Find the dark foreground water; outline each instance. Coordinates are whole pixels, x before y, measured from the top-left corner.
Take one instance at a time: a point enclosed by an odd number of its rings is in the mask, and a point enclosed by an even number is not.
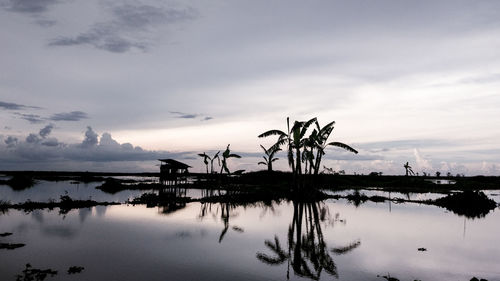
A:
[[[467,219],[437,207],[415,204],[366,203],[357,207],[343,200],[329,200],[311,204],[288,202],[242,206],[228,204],[212,204],[190,203],[175,211],[167,208],[123,205],[74,210],[62,215],[58,209],[27,212],[12,210],[0,215],[0,233],[11,232],[10,236],[0,237],[0,243],[23,243],[27,245],[13,250],[0,249],[0,280],[15,280],[15,276],[22,273],[27,263],[36,268],[57,270],[58,274],[45,280],[287,280],[307,280],[311,279],[330,280],[386,280],[376,275],[396,277],[400,280],[469,280],[474,276],[490,280],[500,280],[500,216],[498,208],[482,218]],[[85,267],[81,273],[70,275],[66,272],[71,265]],[[78,188],[84,197],[95,191],[94,186],[82,186]],[[37,186],[29,191],[40,198],[44,198],[43,186]],[[96,192],[91,195],[95,201],[110,196]],[[122,201],[135,192],[112,195]],[[7,186],[0,186],[5,201],[9,191]],[[68,194],[77,187],[66,182]],[[49,193],[51,197],[57,198],[58,192]]]

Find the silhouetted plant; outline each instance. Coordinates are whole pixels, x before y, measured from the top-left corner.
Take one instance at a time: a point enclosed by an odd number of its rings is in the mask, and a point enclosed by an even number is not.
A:
[[[260,138],[276,135],[278,136],[278,138],[277,142],[273,145],[275,148],[279,148],[284,145],[286,144],[287,146],[287,157],[289,165],[291,168],[293,173],[295,174],[295,166],[293,153],[292,138],[292,131],[290,130],[290,126],[289,117],[287,117],[287,131],[286,133],[280,130],[275,129],[267,131],[263,133],[258,136]]]
[[[198,155],[198,156],[203,157],[204,164],[206,165],[206,172],[208,175],[209,171],[208,167],[209,161],[208,163],[209,158],[211,160],[209,156],[204,152],[205,153],[199,154]]]
[[[414,176],[415,174],[412,169],[410,165],[409,166],[409,162],[406,162],[403,167],[404,167],[406,172],[405,176],[413,175]]]
[[[197,154],[201,157],[203,157],[204,164],[206,165],[206,173],[209,174],[209,167],[208,169],[209,159],[210,161],[210,173],[213,174],[214,172],[213,167],[213,163],[215,160],[216,158],[219,162],[219,167],[220,165],[220,160],[219,155],[220,151],[219,151],[212,157],[208,156],[205,152],[201,154]]]
[[[281,150],[279,147],[277,147],[273,146],[268,149],[267,150],[264,146],[260,145],[266,155],[267,156],[263,156],[264,160],[259,162],[258,165],[265,165],[268,167],[268,171],[271,172],[272,170],[272,164],[273,162],[278,160],[280,158],[276,158],[274,157],[275,153],[276,153]]]
[[[339,147],[354,153],[358,153],[355,149],[341,142],[329,142],[327,141],[334,127],[335,122],[331,122],[322,128],[315,117],[307,121],[295,121],[291,129],[289,119],[287,117],[287,133],[280,130],[270,130],[265,132],[258,136],[260,138],[274,135],[278,135],[278,141],[272,146],[278,148],[284,145],[287,145],[288,155],[288,161],[295,178],[303,173],[301,163],[305,161],[305,173],[310,173],[314,172],[315,176],[319,173],[322,157],[325,153],[326,146],[334,146]],[[305,137],[307,131],[311,124],[316,123],[316,129],[307,137]]]
[[[228,174],[230,174],[230,172],[227,165],[227,159],[232,158],[241,158],[241,156],[236,154],[231,154],[230,150],[229,148],[230,144],[228,144],[226,150],[223,152],[222,157],[221,164],[221,169],[220,173],[222,174],[224,170]]]
[[[314,174],[317,175],[319,171],[323,155],[325,155],[325,150],[327,146],[333,146],[338,147],[357,154],[359,152],[348,145],[341,142],[328,142],[328,139],[332,132],[334,128],[335,120],[329,123],[323,127],[320,127],[319,123],[315,120],[316,130],[311,134],[314,138],[315,142],[313,144],[317,151],[316,160],[314,166]]]

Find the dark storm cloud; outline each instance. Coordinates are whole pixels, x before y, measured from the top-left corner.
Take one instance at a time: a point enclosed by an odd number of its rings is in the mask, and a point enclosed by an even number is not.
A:
[[[21,119],[28,121],[33,124],[36,124],[45,122],[44,118],[41,117],[41,116],[34,114],[29,114],[19,113],[15,112],[17,113],[13,113]]]
[[[49,119],[53,121],[80,121],[80,120],[89,118],[87,113],[80,111],[73,111],[71,112],[63,113],[59,113],[52,115]]]
[[[19,104],[13,103],[4,102],[0,101],[0,108],[8,110],[15,110],[32,109],[40,109],[40,107],[23,105]]]
[[[194,19],[197,15],[196,11],[191,8],[169,8],[146,5],[134,5],[126,4],[117,6],[111,7],[111,13],[112,19],[107,22],[102,22],[94,24],[88,31],[80,33],[76,36],[61,36],[50,41],[49,46],[64,46],[87,45],[100,49],[115,53],[121,53],[126,52],[132,49],[138,49],[144,51],[152,44],[146,39],[151,31],[155,28],[161,26]]]
[[[1,2],[0,6],[4,7],[7,10],[13,12],[31,14],[37,14],[42,13],[47,11],[49,7],[59,2],[58,0],[5,0]]]

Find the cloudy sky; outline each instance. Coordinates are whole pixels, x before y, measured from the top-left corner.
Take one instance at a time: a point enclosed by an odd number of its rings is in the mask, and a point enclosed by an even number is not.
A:
[[[259,144],[270,145],[275,139],[258,139],[257,135],[268,129],[285,129],[287,115],[295,121],[317,117],[322,125],[335,119],[336,127],[330,140],[345,142],[361,152],[354,155],[335,149],[328,150],[324,164],[336,170],[344,169],[347,173],[379,171],[389,174],[404,174],[403,165],[407,160],[416,172],[500,175],[500,2],[495,0],[363,1],[226,1],[8,0],[0,0],[0,170],[34,169],[39,170],[156,171],[156,158],[171,157],[194,165],[193,171],[203,171],[201,159],[195,154],[202,152],[213,153],[230,143],[233,151],[245,157],[231,163],[233,169],[258,170]],[[287,169],[286,160],[275,162],[279,169]]]

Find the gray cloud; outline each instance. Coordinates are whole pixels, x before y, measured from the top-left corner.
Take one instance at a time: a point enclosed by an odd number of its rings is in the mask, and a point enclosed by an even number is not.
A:
[[[37,143],[41,140],[36,134],[30,133],[26,139],[26,142],[29,143]]]
[[[8,147],[12,147],[16,146],[16,145],[18,141],[18,139],[17,138],[12,136],[8,136],[4,141],[7,146]]]
[[[89,147],[96,146],[98,143],[98,134],[94,132],[92,128],[89,126],[88,125],[87,130],[85,133],[85,137],[81,144],[82,147]]]
[[[104,133],[100,139],[98,134],[90,127],[87,127],[82,143],[67,144],[59,142],[57,139],[53,138],[40,139],[36,134],[30,134],[24,142],[18,142],[16,137],[10,137],[5,140],[6,146],[0,146],[0,167],[5,167],[11,165],[31,165],[35,165],[29,167],[40,167],[44,169],[53,165],[64,162],[82,164],[92,162],[107,163],[116,162],[155,161],[161,158],[171,158],[184,159],[189,158],[195,153],[189,152],[179,152],[157,151],[144,150],[140,147],[127,143],[120,144],[108,133]]]
[[[56,138],[48,138],[41,143],[41,144],[45,146],[53,147],[56,146],[63,145],[63,144],[59,142]]]
[[[89,118],[87,113],[80,111],[73,111],[71,112],[63,113],[59,113],[52,115],[49,119],[53,121],[80,121],[80,120]]]
[[[58,0],[3,0],[0,5],[9,11],[13,12],[31,14],[37,14],[42,13],[47,11],[49,7],[59,2]]]
[[[21,119],[28,121],[33,124],[36,124],[45,122],[44,118],[41,117],[41,116],[34,114],[27,114],[15,112],[16,113],[13,113]]]
[[[52,124],[50,124],[44,127],[45,128],[40,129],[39,134],[42,138],[46,138],[51,132],[54,127],[54,125]]]
[[[51,40],[48,46],[64,46],[87,45],[100,49],[115,53],[123,53],[135,48],[144,51],[151,45],[148,39],[151,31],[157,27],[161,26],[194,19],[197,15],[196,11],[192,8],[170,8],[147,5],[134,5],[127,4],[111,7],[111,12],[112,20],[105,22],[96,23],[87,31],[81,33],[74,37],[68,36],[61,36]]]
[[[40,107],[23,105],[19,104],[13,103],[4,102],[0,101],[0,108],[2,108],[8,110],[15,110],[32,109],[40,109]]]
[[[204,116],[203,118],[203,114],[190,113],[186,113],[177,111],[170,111],[170,113],[175,115],[175,118],[188,119],[194,119],[200,117],[202,117],[201,121],[206,121],[214,119],[213,117],[209,116]]]

